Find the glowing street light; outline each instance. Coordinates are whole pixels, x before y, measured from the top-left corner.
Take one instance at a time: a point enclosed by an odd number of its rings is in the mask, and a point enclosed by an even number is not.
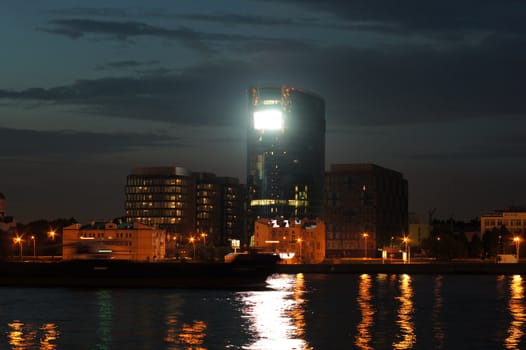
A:
[[[31,239],[33,243],[33,256],[35,260],[36,258],[36,237],[33,235],[31,235]]]
[[[196,254],[195,247],[195,239],[194,237],[190,237],[189,241],[192,243],[193,247],[193,258],[195,261],[195,252]]]
[[[203,238],[203,247],[206,247],[206,240],[207,234],[205,233],[201,233],[201,237]]]
[[[20,259],[22,259],[23,251],[22,253],[23,248],[22,243],[22,239],[21,237],[17,235],[14,239],[14,243],[19,245],[20,253]]]
[[[516,248],[516,256],[518,262],[519,259],[519,252],[520,242],[521,240],[519,236],[515,236],[513,240],[515,242]]]
[[[363,233],[364,241],[364,258],[367,258],[367,243],[368,233]]]
[[[302,259],[302,239],[301,237],[297,239],[297,243],[299,243],[299,259],[301,263]]]
[[[51,229],[48,233],[48,237],[53,241],[55,241],[55,238],[57,234],[55,230]],[[54,260],[55,249],[53,246],[52,255],[52,260]]]
[[[407,262],[410,263],[410,252],[409,239],[406,235],[403,239],[404,244],[405,242],[406,248]]]

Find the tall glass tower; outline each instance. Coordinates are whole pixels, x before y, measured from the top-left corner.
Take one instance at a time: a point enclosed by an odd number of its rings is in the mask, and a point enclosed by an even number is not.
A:
[[[249,222],[249,229],[253,231],[252,223],[259,218],[280,219],[303,218],[307,217],[314,218],[322,216],[322,203],[325,156],[325,102],[320,97],[293,87],[251,87],[249,91],[249,125],[247,133],[247,179]]]

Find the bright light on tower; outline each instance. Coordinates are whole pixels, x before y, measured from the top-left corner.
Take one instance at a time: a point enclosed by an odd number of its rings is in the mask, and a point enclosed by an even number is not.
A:
[[[254,111],[254,128],[257,130],[278,130],[283,128],[283,116],[281,110],[267,109],[269,110]]]

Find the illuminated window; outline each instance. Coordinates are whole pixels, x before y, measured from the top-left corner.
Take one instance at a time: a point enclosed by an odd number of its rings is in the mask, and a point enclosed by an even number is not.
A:
[[[282,112],[278,110],[264,110],[260,111],[254,111],[254,128],[257,130],[277,130],[283,128],[283,119]]]

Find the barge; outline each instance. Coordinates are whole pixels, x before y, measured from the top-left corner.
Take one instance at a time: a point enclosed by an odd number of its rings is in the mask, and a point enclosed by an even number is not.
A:
[[[116,260],[72,260],[56,262],[20,262],[8,261],[0,262],[0,286],[33,287],[59,287],[134,288],[204,288],[227,289],[245,289],[265,287],[266,279],[276,271],[276,260],[266,259],[255,261],[235,261],[231,263],[213,262],[138,262]]]

